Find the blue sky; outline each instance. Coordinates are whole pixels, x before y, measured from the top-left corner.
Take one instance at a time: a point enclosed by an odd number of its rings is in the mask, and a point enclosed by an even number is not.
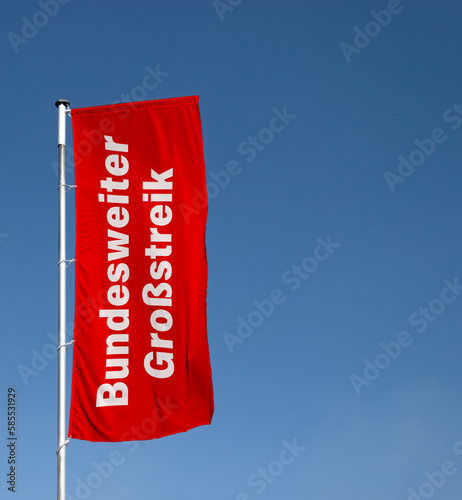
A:
[[[462,119],[461,5],[448,0],[300,1],[200,0],[82,2],[49,1],[3,2],[1,19],[2,147],[0,179],[1,337],[0,462],[2,498],[8,498],[7,389],[14,386],[17,400],[17,499],[48,499],[56,496],[57,359],[52,341],[57,332],[57,120],[56,99],[69,99],[71,108],[199,94],[209,195],[207,242],[209,268],[208,329],[216,407],[212,425],[154,441],[134,443],[90,443],[74,440],[68,445],[67,498],[246,500],[252,499],[387,500],[430,498],[454,500],[462,490],[461,250]],[[73,257],[75,221],[74,197],[68,192],[68,259]],[[68,320],[73,314],[73,268],[68,269]],[[72,150],[71,123],[68,119],[68,152]],[[68,161],[68,181],[72,183],[73,165]],[[69,390],[72,356],[68,351]]]

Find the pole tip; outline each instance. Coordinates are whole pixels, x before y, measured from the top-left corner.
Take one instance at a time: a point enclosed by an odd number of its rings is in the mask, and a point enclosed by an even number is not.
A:
[[[57,100],[55,104],[58,109],[60,105],[63,104],[67,107],[69,107],[69,101],[64,99],[61,99]]]

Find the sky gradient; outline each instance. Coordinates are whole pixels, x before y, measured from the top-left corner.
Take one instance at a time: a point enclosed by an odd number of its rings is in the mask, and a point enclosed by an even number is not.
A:
[[[0,498],[8,498],[7,389],[14,386],[17,400],[17,500],[56,498],[58,206],[56,99],[65,98],[75,108],[199,94],[209,198],[207,233],[208,265],[208,332],[216,407],[212,425],[155,441],[99,444],[72,440],[67,449],[67,499],[205,500],[365,500],[455,500],[462,492],[462,371],[461,367],[462,273],[461,257],[462,113],[461,4],[447,0],[299,1],[201,0],[81,2],[47,0],[3,3],[1,16],[2,148],[0,177],[1,359],[0,433],[2,441]],[[73,258],[75,225],[74,194],[68,191],[68,256]],[[73,267],[68,267],[68,337],[72,339]],[[73,180],[71,119],[67,120],[68,182]],[[68,352],[68,395],[72,363],[72,347]]]

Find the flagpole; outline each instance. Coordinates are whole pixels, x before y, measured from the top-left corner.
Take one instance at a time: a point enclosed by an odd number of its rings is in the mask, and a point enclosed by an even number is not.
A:
[[[58,266],[59,276],[58,293],[59,297],[58,312],[58,334],[59,338],[58,345],[58,438],[57,461],[57,500],[65,500],[66,494],[66,446],[68,442],[66,438],[66,264],[66,191],[65,168],[66,126],[66,111],[69,107],[69,101],[61,99],[55,102],[58,112],[58,137],[59,159],[59,261]]]

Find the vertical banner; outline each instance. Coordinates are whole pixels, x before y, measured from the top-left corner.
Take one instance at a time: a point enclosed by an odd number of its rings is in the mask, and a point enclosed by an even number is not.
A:
[[[211,422],[214,407],[206,321],[207,266],[205,244],[205,230],[207,213],[205,171],[198,96],[187,97],[71,110],[74,141],[77,224],[76,237],[76,278],[75,335],[69,437],[91,441],[123,441],[152,439],[180,432]],[[194,208],[199,197],[201,209]]]

